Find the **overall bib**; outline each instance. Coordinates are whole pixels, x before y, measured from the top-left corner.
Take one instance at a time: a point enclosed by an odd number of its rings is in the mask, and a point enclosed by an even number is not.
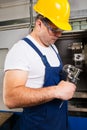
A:
[[[27,107],[23,109],[23,112],[19,120],[15,126],[14,130],[66,130],[67,128],[67,101],[63,101],[63,105],[61,106],[62,101],[58,99],[55,99],[51,101],[43,104],[31,107]],[[45,75],[43,87],[44,85],[44,87],[56,85],[60,82],[61,78],[60,73],[62,69],[62,65],[61,60],[59,56],[53,47],[52,47],[61,63],[59,67],[54,67],[50,66],[50,65],[47,60],[46,56],[43,55],[40,51],[29,39],[25,38],[23,40],[27,42],[38,54],[41,58],[42,61],[45,66]]]

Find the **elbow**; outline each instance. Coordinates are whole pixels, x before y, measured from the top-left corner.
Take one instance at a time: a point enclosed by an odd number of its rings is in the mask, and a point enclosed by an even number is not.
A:
[[[11,92],[5,91],[3,91],[3,102],[6,107],[10,109],[16,108],[17,104],[17,100],[14,98],[14,94],[10,91]]]
[[[6,99],[4,99],[4,103],[6,107],[10,109],[14,108],[11,102]]]
[[[3,101],[6,107],[10,109],[16,108],[15,107],[15,105],[13,101],[5,96],[3,97]]]

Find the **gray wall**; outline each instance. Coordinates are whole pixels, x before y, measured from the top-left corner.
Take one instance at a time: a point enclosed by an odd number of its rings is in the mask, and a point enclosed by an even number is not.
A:
[[[71,11],[80,10],[82,10],[87,9],[87,0],[69,0],[69,1],[71,5]]]
[[[69,0],[71,7],[71,16],[70,14],[71,19],[80,18],[87,18],[87,0]]]

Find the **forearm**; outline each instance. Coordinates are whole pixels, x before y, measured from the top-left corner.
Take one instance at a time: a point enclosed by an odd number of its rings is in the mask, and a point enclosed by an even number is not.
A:
[[[46,102],[50,101],[55,98],[54,93],[55,93],[54,90],[55,92],[55,87],[48,87],[40,88],[34,89],[36,88],[32,89],[34,88],[29,88],[24,86],[20,86],[18,87],[17,87],[12,90],[11,90],[4,95],[4,101],[6,105],[10,108],[14,108],[25,107],[38,105]]]
[[[66,100],[71,99],[75,91],[76,87],[74,84],[68,82],[62,81],[57,85],[55,86],[39,88],[35,89],[36,88],[30,88],[25,86],[27,77],[28,76],[28,72],[22,71],[16,70],[18,71],[8,71],[5,73],[3,87],[3,97],[5,105],[6,105],[10,108],[15,108],[31,106],[37,105],[53,100],[55,98],[63,100]]]

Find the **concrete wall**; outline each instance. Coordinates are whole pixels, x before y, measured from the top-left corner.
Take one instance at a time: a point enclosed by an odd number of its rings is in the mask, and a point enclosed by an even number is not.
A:
[[[71,16],[70,14],[71,19],[80,18],[87,18],[87,0],[69,0],[71,7]]]
[[[9,2],[11,3],[7,2],[9,3],[0,4],[0,21],[4,21],[16,19],[26,18],[30,16],[29,4],[29,0],[24,0],[26,1],[23,0],[19,0],[21,1],[16,2],[18,1]],[[33,0],[33,3],[35,3],[35,0]]]
[[[71,5],[71,11],[79,10],[83,10],[87,9],[87,0],[69,0],[69,1]]]

